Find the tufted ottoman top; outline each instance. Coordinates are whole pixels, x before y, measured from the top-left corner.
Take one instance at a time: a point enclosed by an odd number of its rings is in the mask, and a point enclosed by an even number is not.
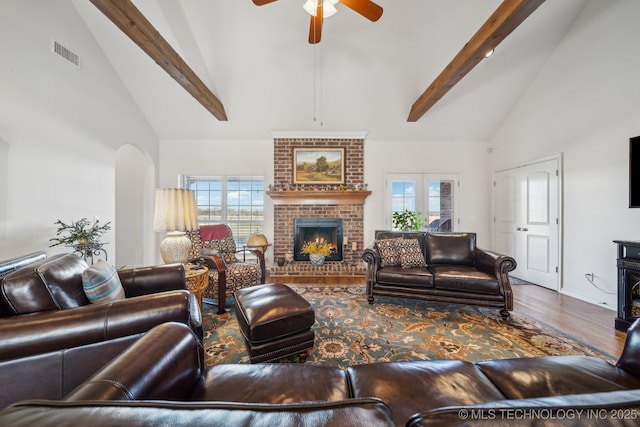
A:
[[[315,321],[315,314],[313,309],[305,299],[286,285],[280,284],[266,284],[240,289],[235,292],[235,299],[236,313],[240,329],[246,340],[252,343],[266,342],[275,340],[310,329]]]

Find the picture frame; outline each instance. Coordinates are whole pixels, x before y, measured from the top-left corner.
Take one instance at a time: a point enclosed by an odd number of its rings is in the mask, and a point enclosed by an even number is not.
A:
[[[311,148],[293,147],[293,184],[345,184],[345,147]]]

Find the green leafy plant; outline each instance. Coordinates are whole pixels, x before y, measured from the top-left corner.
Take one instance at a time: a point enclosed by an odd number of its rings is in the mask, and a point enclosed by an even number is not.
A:
[[[55,235],[60,236],[49,240],[54,243],[49,246],[51,247],[66,244],[66,245],[95,243],[103,233],[111,229],[110,222],[101,225],[97,218],[92,224],[86,217],[79,220],[68,224],[67,224],[58,219],[54,224],[59,225]]]
[[[327,242],[323,240],[315,240],[317,241],[304,242],[300,252],[303,254],[316,254],[324,256],[329,256],[332,250],[332,246]]]
[[[424,223],[421,212],[417,211],[412,211],[406,210],[402,212],[394,212],[392,217],[392,221],[393,229],[404,231],[418,231],[423,227]]]

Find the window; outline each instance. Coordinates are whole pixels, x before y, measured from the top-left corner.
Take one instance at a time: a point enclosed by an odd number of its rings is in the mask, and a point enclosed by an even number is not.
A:
[[[386,179],[387,187],[387,218],[389,229],[392,224],[392,216],[394,212],[401,212],[405,210],[421,212],[424,223],[423,229],[434,232],[454,231],[459,213],[457,209],[457,196],[458,174],[388,174]]]
[[[391,187],[392,195],[391,193],[392,212],[402,212],[406,210],[412,211],[416,211],[416,202],[417,196],[416,192],[417,188],[415,181],[407,180],[400,180],[396,181],[391,181]]]
[[[200,225],[224,223],[231,228],[237,246],[243,246],[250,236],[254,233],[262,230],[264,221],[264,181],[263,176],[184,176],[180,179],[183,188],[194,190],[198,212],[198,217]]]

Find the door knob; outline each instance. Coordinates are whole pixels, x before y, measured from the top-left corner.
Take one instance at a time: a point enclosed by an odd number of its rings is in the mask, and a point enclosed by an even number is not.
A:
[[[522,228],[522,231],[526,232],[527,230],[528,232],[528,228]]]
[[[517,231],[522,231],[522,228],[521,227],[517,227],[516,230]]]

